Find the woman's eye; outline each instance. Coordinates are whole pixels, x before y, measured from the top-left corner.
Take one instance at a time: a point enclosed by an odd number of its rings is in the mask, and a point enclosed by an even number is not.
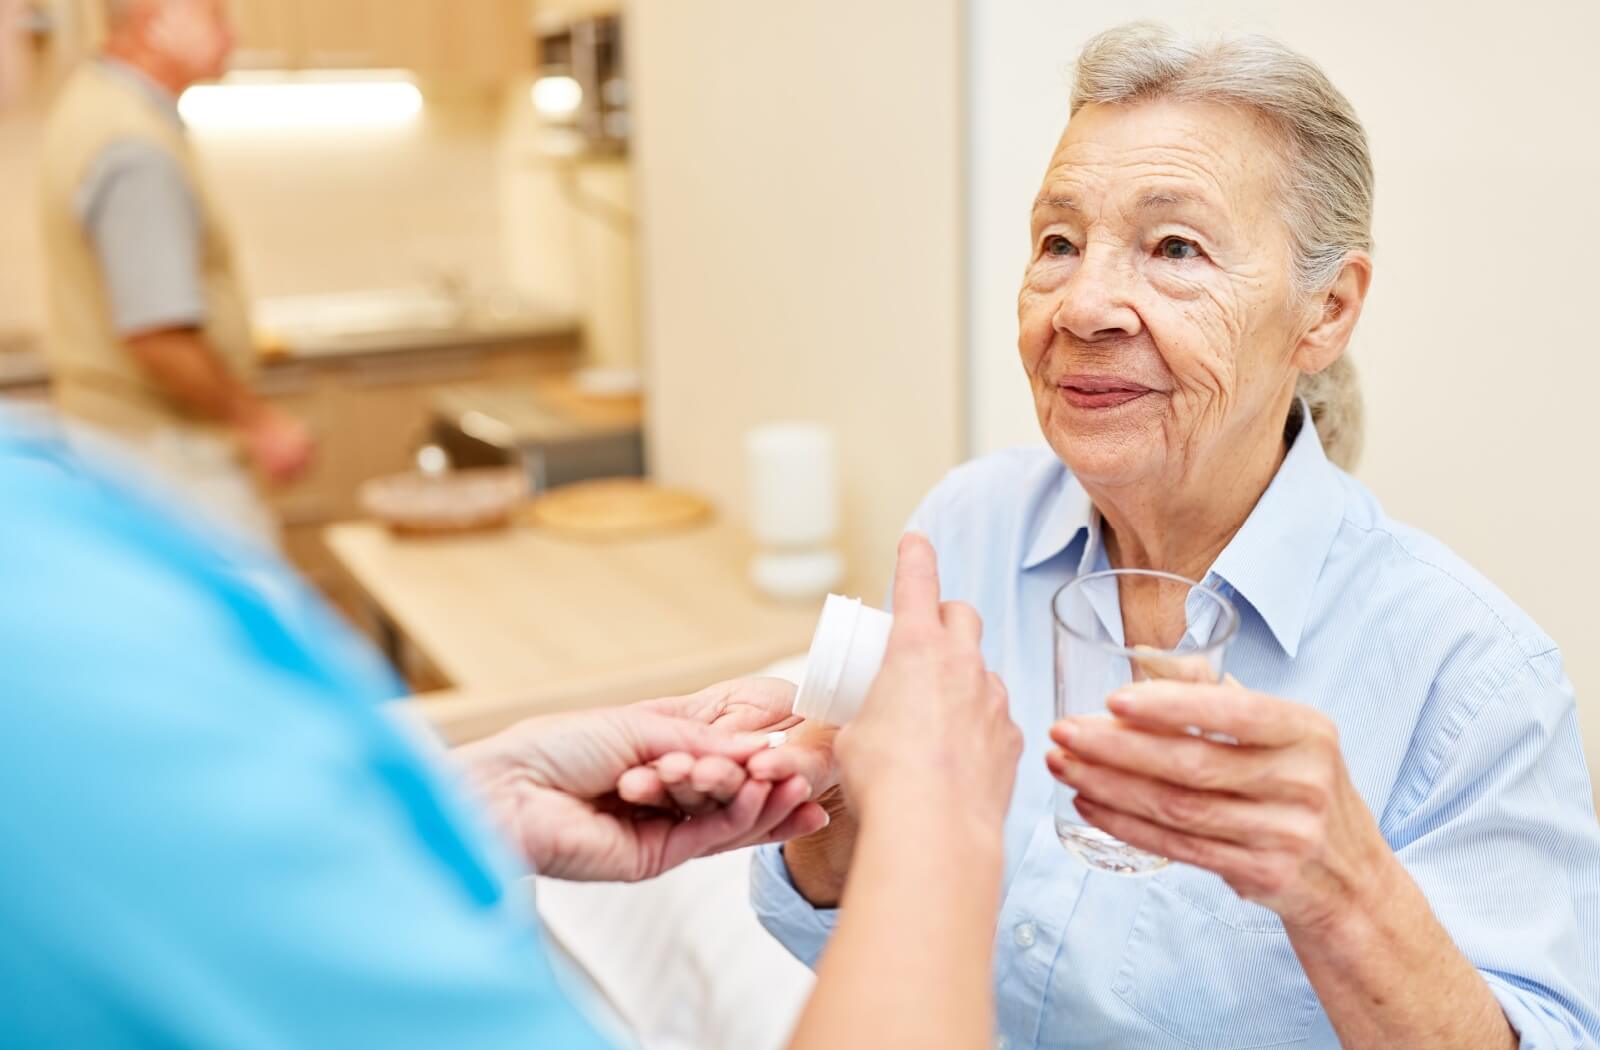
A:
[[[1068,256],[1076,250],[1069,239],[1060,235],[1050,235],[1044,239],[1043,247],[1046,255],[1055,256]]]
[[[1157,248],[1157,254],[1164,259],[1183,260],[1200,258],[1203,254],[1195,242],[1177,236],[1169,236],[1161,241]]]

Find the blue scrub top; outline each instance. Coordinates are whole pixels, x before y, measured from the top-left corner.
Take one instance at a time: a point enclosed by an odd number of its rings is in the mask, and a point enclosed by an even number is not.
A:
[[[143,486],[72,448],[57,431],[0,408],[0,840],[0,1045],[98,1047],[539,1047],[586,1050],[607,1045],[567,996],[541,938],[523,873],[414,742],[378,705],[403,691],[395,676],[276,559],[170,511]]]

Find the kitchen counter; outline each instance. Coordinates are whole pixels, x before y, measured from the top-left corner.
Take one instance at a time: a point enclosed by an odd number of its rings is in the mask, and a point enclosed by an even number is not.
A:
[[[586,543],[520,525],[498,531],[457,537],[402,538],[373,523],[340,524],[326,531],[327,546],[380,617],[390,638],[410,645],[456,693],[418,700],[419,710],[453,741],[471,740],[527,716],[691,691],[806,651],[820,602],[782,603],[761,597],[747,582],[745,572],[752,542],[726,521],[710,525],[631,540]]]
[[[346,331],[330,329],[268,330],[263,337],[262,363],[268,367],[277,363],[413,351],[489,349],[550,339],[573,340],[579,335],[579,322],[572,314],[553,312],[527,312],[512,316],[456,324]]]

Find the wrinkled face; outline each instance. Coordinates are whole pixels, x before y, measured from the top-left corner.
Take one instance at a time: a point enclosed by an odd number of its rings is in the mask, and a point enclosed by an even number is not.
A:
[[[224,73],[235,44],[235,36],[230,19],[226,0],[167,0],[156,5],[144,30],[148,43],[172,62],[191,80],[215,79]]]
[[[1040,424],[1050,445],[1083,481],[1109,487],[1171,481],[1222,471],[1237,450],[1280,427],[1298,374],[1291,358],[1311,319],[1292,288],[1290,241],[1279,208],[1280,147],[1250,115],[1231,107],[1161,101],[1083,108],[1071,119],[1051,162],[1031,216],[1032,252],[1019,298],[1019,350],[1031,383]]]

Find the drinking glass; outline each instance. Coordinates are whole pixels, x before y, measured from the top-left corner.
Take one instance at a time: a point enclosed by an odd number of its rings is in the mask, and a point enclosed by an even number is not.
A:
[[[1118,569],[1082,575],[1060,588],[1052,600],[1057,719],[1086,715],[1111,717],[1104,704],[1109,695],[1132,682],[1150,679],[1176,679],[1200,682],[1219,682],[1225,651],[1238,630],[1239,616],[1231,604],[1216,591],[1180,576],[1148,570]],[[1055,787],[1054,819],[1058,837],[1065,847],[1091,868],[1129,876],[1149,875],[1167,865],[1169,860],[1129,846],[1083,820],[1075,806],[1076,790],[1058,782]],[[1174,649],[1126,643],[1121,610],[1124,602],[1135,602],[1143,609],[1168,608],[1180,601],[1185,611],[1186,631]]]

